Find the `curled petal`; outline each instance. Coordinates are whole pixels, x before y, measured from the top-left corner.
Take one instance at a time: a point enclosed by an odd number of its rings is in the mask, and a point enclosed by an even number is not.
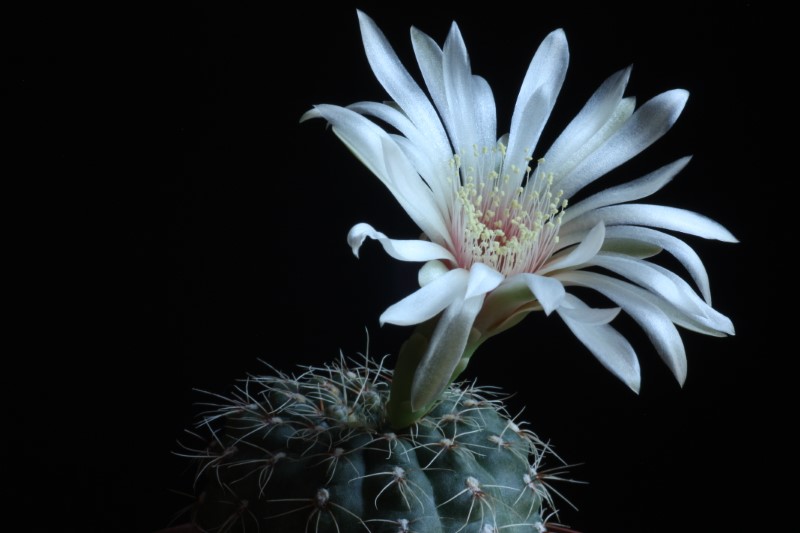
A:
[[[347,240],[353,251],[354,255],[358,256],[359,250],[365,239],[370,238],[378,241],[389,255],[394,258],[405,261],[420,262],[441,259],[454,260],[452,254],[445,248],[433,242],[418,240],[404,240],[390,239],[384,234],[374,229],[370,224],[360,223],[352,227],[348,233]]]

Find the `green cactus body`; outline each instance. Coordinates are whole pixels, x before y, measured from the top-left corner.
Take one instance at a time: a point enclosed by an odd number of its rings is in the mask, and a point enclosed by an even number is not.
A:
[[[195,523],[207,532],[260,531],[339,533],[363,531],[372,533],[397,532],[440,533],[545,532],[545,509],[552,506],[546,482],[538,468],[548,447],[506,414],[502,402],[487,391],[471,386],[451,386],[428,415],[406,430],[394,431],[385,423],[391,373],[376,366],[349,366],[344,362],[325,368],[313,368],[294,378],[283,374],[248,379],[226,405],[218,406],[204,417],[202,425],[213,429],[209,447],[185,453],[200,458],[198,481],[202,490],[194,510]]]

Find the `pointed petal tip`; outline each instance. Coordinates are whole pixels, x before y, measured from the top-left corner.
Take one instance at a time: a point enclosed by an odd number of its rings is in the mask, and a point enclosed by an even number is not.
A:
[[[471,298],[484,295],[498,287],[505,279],[504,275],[492,268],[482,263],[476,263],[469,271],[469,281],[465,295],[465,299]]]
[[[320,112],[314,107],[303,114],[299,119],[299,123],[302,123],[308,120],[316,118],[321,118]]]
[[[364,230],[365,227],[372,230],[371,226],[363,223],[359,223],[352,227],[348,233],[347,238],[347,242],[356,258],[359,258],[359,254],[360,248],[365,240],[368,232]]]
[[[629,64],[629,65],[621,69],[614,74],[613,77],[621,77],[624,81],[622,82],[623,88],[627,86],[632,72],[633,64]]]
[[[550,316],[552,312],[558,310],[564,302],[566,297],[566,292],[562,283],[555,278],[531,274],[519,274],[534,297],[540,304],[546,316]]]
[[[714,238],[719,241],[734,244],[738,244],[740,241],[726,228],[717,222],[718,226],[719,224],[720,234],[715,236]]]
[[[380,30],[377,25],[371,17],[364,12],[357,9],[357,14],[359,22],[359,26],[361,31],[362,36],[362,40],[367,39],[367,34],[370,33],[376,34],[381,34]]]
[[[686,365],[678,369],[673,369],[673,373],[680,387],[683,388],[686,380],[687,374],[687,370]]]

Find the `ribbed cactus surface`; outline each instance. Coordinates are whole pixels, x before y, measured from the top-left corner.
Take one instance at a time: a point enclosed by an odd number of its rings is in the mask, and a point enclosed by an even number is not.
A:
[[[200,425],[208,429],[199,432],[210,437],[207,446],[186,446],[184,454],[199,459],[197,500],[192,519],[207,532],[249,531],[338,533],[363,532],[472,533],[545,531],[545,514],[552,505],[545,476],[540,469],[547,447],[519,422],[509,417],[495,393],[473,386],[451,386],[431,412],[412,427],[394,431],[384,422],[391,373],[372,363],[360,364],[344,361],[322,368],[310,368],[296,377],[278,372],[245,380],[232,396],[205,414]]]

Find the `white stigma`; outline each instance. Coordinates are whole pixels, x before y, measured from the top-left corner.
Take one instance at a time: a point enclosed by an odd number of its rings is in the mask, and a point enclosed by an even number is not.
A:
[[[503,168],[505,147],[500,143],[496,149],[475,151],[477,167],[462,168],[460,156],[455,156],[451,162],[454,178],[453,182],[457,199],[453,220],[453,236],[459,268],[469,268],[476,263],[485,263],[506,276],[524,272],[536,272],[553,252],[558,240],[558,233],[567,204],[562,191],[553,189],[553,175],[538,169],[534,170],[529,166],[522,170],[514,166],[501,176],[497,171]],[[518,175],[525,172],[521,187],[513,185],[520,182]]]

